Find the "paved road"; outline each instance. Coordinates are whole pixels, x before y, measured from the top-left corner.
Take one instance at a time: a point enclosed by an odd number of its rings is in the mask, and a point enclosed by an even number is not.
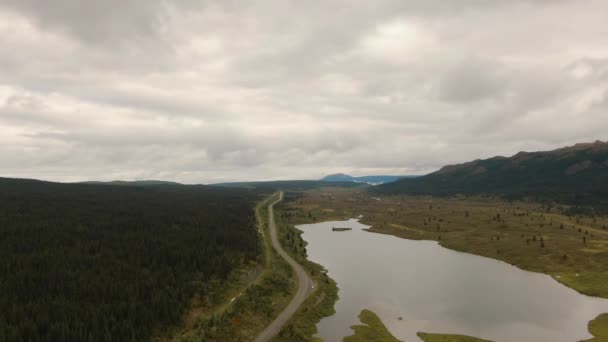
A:
[[[264,342],[268,341],[278,334],[282,328],[298,309],[308,296],[308,295],[314,291],[314,284],[312,280],[303,268],[287,254],[280,244],[278,237],[277,228],[275,223],[273,209],[274,205],[283,199],[283,192],[281,192],[278,200],[269,205],[268,210],[269,217],[268,219],[272,245],[279,255],[289,263],[297,277],[298,281],[298,288],[297,292],[288,305],[265,330],[260,333],[254,342]]]

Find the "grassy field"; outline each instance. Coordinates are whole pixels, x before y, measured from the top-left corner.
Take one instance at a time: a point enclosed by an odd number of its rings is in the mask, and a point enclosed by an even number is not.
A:
[[[361,222],[373,227],[368,231],[417,240],[434,240],[444,247],[464,252],[498,259],[526,270],[549,274],[556,280],[584,294],[608,298],[608,217],[568,215],[568,208],[536,203],[514,202],[488,197],[457,197],[443,198],[416,196],[390,196],[378,198],[370,196],[364,189],[324,188],[305,192],[290,201],[284,212],[293,223],[306,223],[345,219],[363,215]],[[606,329],[608,322],[601,320],[595,325]]]
[[[384,325],[380,318],[373,312],[365,309],[359,314],[359,318],[363,325],[355,325],[350,327],[354,330],[354,335],[343,338],[343,342],[399,342],[399,340],[392,335]]]
[[[591,339],[585,341],[587,342],[608,342],[608,314],[602,314],[595,319],[589,323],[589,332],[595,337]]]

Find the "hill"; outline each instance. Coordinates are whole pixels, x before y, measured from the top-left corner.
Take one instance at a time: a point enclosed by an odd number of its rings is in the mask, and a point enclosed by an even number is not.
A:
[[[346,174],[338,173],[339,174],[334,174],[323,177],[320,181],[331,182],[349,182],[364,183],[372,185],[376,185],[381,184],[392,182],[402,178],[414,178],[418,176],[406,176],[384,175],[365,176],[357,177],[351,176]]]
[[[515,198],[529,198],[577,205],[608,206],[608,142],[597,141],[593,143],[583,143],[550,151],[538,152],[521,152],[511,157],[497,157],[460,164],[446,166],[435,172],[419,178],[411,179],[401,179],[395,182],[373,187],[370,191],[381,194],[426,194],[437,195],[460,194],[489,194]]]

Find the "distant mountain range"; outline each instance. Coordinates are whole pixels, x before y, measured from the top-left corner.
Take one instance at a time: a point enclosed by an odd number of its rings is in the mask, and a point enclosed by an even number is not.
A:
[[[401,179],[394,182],[373,187],[372,192],[387,194],[431,194],[435,195],[456,194],[498,194],[510,197],[527,197],[551,200],[565,203],[590,205],[608,204],[608,142],[597,141],[593,143],[583,143],[546,152],[521,152],[511,157],[497,157],[460,164],[446,166],[435,172],[422,177],[411,179]]]
[[[368,185],[349,181],[339,181],[328,183],[329,182],[318,180],[284,180],[282,181],[263,181],[241,182],[234,182],[211,184],[211,186],[233,187],[240,188],[263,189],[270,191],[284,190],[291,191],[302,191],[330,186],[335,187],[353,188],[369,186]]]
[[[399,179],[404,178],[414,178],[419,176],[404,176],[384,175],[366,176],[356,177],[345,174],[339,173],[338,174],[334,174],[324,177],[319,181],[332,182],[349,182],[364,183],[374,185],[383,184],[393,182]]]

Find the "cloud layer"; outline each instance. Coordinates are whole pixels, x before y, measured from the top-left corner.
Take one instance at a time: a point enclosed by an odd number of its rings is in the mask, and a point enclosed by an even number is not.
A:
[[[436,0],[322,1],[299,2],[271,0],[247,4],[237,1],[213,1],[113,0],[101,1],[57,0],[49,3],[32,0],[0,0],[0,176],[27,177],[64,181],[128,179],[164,179],[192,183],[243,180],[318,178],[327,173],[380,174],[413,174],[429,172],[445,164],[529,150],[549,149],[573,143],[607,138],[608,124],[608,26],[605,22],[606,1],[502,1],[468,0],[449,2]]]

